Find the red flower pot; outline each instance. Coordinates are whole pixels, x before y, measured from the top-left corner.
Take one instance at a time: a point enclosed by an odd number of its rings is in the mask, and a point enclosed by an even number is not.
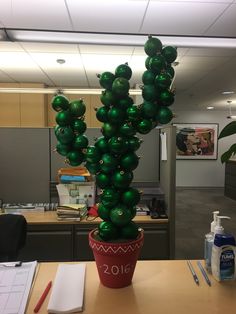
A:
[[[101,283],[105,286],[112,288],[121,288],[130,285],[132,280],[133,275],[137,260],[142,247],[144,241],[144,237],[143,230],[141,230],[138,239],[125,242],[117,243],[104,242],[94,239],[94,234],[97,229],[93,229],[89,234],[89,244],[93,252],[97,267]]]

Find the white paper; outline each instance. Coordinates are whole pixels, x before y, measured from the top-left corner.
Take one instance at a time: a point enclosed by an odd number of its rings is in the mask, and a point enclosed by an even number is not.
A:
[[[11,266],[16,263],[0,263],[0,314],[24,314],[25,312],[27,302],[35,271],[37,265],[36,261],[32,262],[22,263],[22,265],[18,267]]]
[[[161,140],[161,159],[162,161],[166,161],[167,159],[167,137],[166,133],[162,133],[160,134]]]
[[[75,312],[82,311],[83,307],[84,290],[85,274],[86,264],[59,264],[57,270],[56,276],[52,288],[52,292],[49,301],[47,309],[49,313],[71,313]]]

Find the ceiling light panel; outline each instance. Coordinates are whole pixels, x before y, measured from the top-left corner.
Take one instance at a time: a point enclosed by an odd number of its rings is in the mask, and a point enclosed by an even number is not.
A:
[[[31,43],[27,42],[29,43],[21,43],[21,45],[26,51],[31,52],[37,52],[46,53],[44,52],[51,53],[78,53],[78,48],[76,44],[66,44],[48,43]]]
[[[127,55],[131,55],[133,51],[134,47],[132,46],[119,46],[101,45],[86,45],[80,44],[79,46],[79,50],[81,54],[113,54],[118,55],[116,54]]]
[[[99,0],[101,1],[91,0],[81,1],[67,0],[67,3],[74,27],[74,30],[80,31],[113,32],[119,33],[120,32],[128,33],[139,32],[140,26],[141,28],[142,21],[148,1],[146,0],[135,0],[131,1],[123,0]]]

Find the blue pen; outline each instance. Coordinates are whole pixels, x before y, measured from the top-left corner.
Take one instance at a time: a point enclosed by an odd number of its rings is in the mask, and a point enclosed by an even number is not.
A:
[[[190,261],[188,259],[187,262],[189,268],[191,272],[193,277],[196,284],[199,285],[199,281],[197,276]]]
[[[199,268],[200,269],[202,274],[204,277],[208,285],[211,286],[211,282],[210,279],[209,279],[207,274],[200,261],[197,261],[197,264]]]

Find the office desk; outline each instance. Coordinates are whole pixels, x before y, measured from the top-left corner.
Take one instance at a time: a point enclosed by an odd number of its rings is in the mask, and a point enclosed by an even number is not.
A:
[[[124,313],[133,314],[206,314],[231,313],[235,311],[236,305],[236,281],[230,282],[219,283],[209,276],[212,282],[212,287],[207,285],[197,266],[196,261],[191,262],[199,278],[200,284],[198,287],[193,279],[188,267],[186,261],[173,261],[138,261],[131,286],[120,289],[113,289],[107,288],[100,284],[95,263],[93,262],[87,262],[84,304],[84,309],[83,314],[120,314]],[[58,263],[41,263],[32,292],[26,314],[33,314],[33,309],[44,289],[49,281],[54,279]],[[43,314],[47,313],[48,295],[39,313]]]

